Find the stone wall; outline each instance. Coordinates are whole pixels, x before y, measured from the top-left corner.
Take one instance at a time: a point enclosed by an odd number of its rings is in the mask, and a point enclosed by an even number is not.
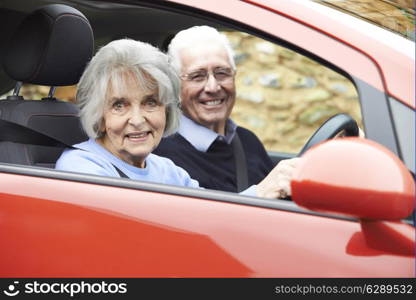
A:
[[[236,32],[224,32],[230,40],[235,52],[235,58],[237,65],[236,83],[237,87],[237,101],[231,116],[237,123],[254,131],[260,138],[268,150],[287,152],[298,152],[314,131],[328,118],[337,113],[346,112],[356,119],[361,124],[361,117],[360,108],[356,91],[353,85],[348,79],[308,58],[289,50],[271,43],[244,33]]]

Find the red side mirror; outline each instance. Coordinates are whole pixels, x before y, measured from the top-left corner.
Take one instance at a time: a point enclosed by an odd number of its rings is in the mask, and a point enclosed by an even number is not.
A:
[[[328,141],[313,147],[304,154],[299,166],[296,170],[291,184],[292,192],[292,199],[299,205],[315,211],[338,213],[364,219],[383,220],[396,220],[404,218],[410,215],[414,208],[415,200],[415,184],[411,175],[405,166],[394,154],[384,147],[370,140],[355,137],[335,139]]]

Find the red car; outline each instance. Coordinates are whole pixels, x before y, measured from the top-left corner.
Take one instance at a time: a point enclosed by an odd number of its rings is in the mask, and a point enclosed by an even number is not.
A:
[[[177,31],[194,25],[207,24],[227,32],[238,32],[238,42],[248,36],[263,39],[254,46],[259,55],[243,53],[235,59],[263,58],[277,51],[280,56],[273,64],[266,60],[259,63],[262,69],[250,70],[239,64],[237,69],[248,76],[291,62],[292,53],[301,56],[302,68],[319,65],[333,73],[315,79],[305,76],[299,86],[289,87],[290,72],[282,71],[281,86],[265,87],[270,95],[287,87],[292,92],[298,92],[306,110],[316,104],[350,107],[348,100],[339,104],[343,93],[356,92],[354,98],[359,105],[356,118],[363,127],[365,138],[351,137],[324,141],[320,137],[306,153],[292,183],[292,201],[264,199],[211,190],[203,190],[53,170],[53,163],[62,151],[62,145],[48,145],[35,142],[39,130],[53,136],[54,132],[72,144],[70,126],[77,125],[76,108],[72,103],[52,99],[53,88],[49,98],[39,101],[19,98],[19,83],[13,95],[0,101],[0,222],[0,277],[415,277],[415,229],[412,218],[415,202],[415,63],[414,42],[388,31],[311,1],[234,0],[218,1],[188,0],[166,1],[83,1],[6,1],[0,7],[1,37],[3,41],[12,37],[13,52],[2,43],[0,56],[4,62],[0,70],[0,94],[9,91],[18,79],[24,83],[37,83],[27,73],[34,69],[45,75],[42,85],[57,86],[73,84],[65,76],[78,76],[92,53],[92,31],[96,48],[114,39],[125,37],[146,41],[162,48]],[[48,3],[63,3],[82,13],[73,24],[49,23],[31,13]],[[274,112],[264,108],[266,104],[279,107],[250,93],[247,101],[236,101],[250,107],[256,107],[257,117]],[[285,149],[267,148],[275,161],[298,154]],[[71,112],[43,117],[42,108],[60,105]],[[45,43],[54,44],[53,60],[45,59],[37,51]],[[42,33],[42,26],[62,30],[60,35],[50,32],[52,43]],[[325,81],[333,92],[326,94],[320,90]],[[22,117],[23,112],[28,103],[36,107]],[[274,122],[285,122],[280,111]],[[258,119],[246,119],[241,119],[258,126]],[[27,31],[16,30],[23,20]],[[328,95],[318,101],[312,95]],[[292,118],[293,109],[286,120]]]

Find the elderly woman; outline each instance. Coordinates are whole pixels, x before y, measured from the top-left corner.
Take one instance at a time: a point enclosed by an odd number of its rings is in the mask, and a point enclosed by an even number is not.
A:
[[[86,69],[79,82],[76,98],[81,110],[81,121],[84,129],[90,138],[88,141],[75,145],[75,149],[67,149],[61,156],[56,164],[56,169],[109,176],[120,177],[193,187],[198,187],[198,182],[191,179],[188,173],[168,159],[151,153],[159,143],[162,137],[170,134],[176,131],[179,122],[180,110],[178,106],[179,80],[168,64],[167,57],[157,49],[149,44],[127,39],[123,39],[109,43],[98,51]]]
[[[119,177],[192,187],[199,187],[198,181],[192,179],[185,170],[177,166],[169,159],[151,153],[160,143],[162,136],[170,135],[177,130],[180,116],[179,101],[179,79],[169,64],[167,56],[151,45],[137,41],[124,39],[111,42],[99,50],[86,69],[80,80],[76,97],[81,109],[81,121],[86,132],[91,137],[88,141],[74,145],[74,149],[66,149],[56,163],[56,169],[100,175]],[[240,194],[277,199],[281,194],[290,193],[290,179],[294,167],[283,165],[274,169],[257,185],[253,185]]]

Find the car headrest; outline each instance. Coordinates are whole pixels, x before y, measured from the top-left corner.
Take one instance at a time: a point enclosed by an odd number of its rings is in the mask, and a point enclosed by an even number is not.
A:
[[[39,8],[27,16],[19,26],[6,47],[4,59],[4,68],[7,74],[15,80],[27,83],[50,86],[63,86],[76,84],[79,80],[86,65],[92,57],[94,45],[94,39],[92,29],[86,17],[79,11],[69,6],[58,4],[53,4]]]

